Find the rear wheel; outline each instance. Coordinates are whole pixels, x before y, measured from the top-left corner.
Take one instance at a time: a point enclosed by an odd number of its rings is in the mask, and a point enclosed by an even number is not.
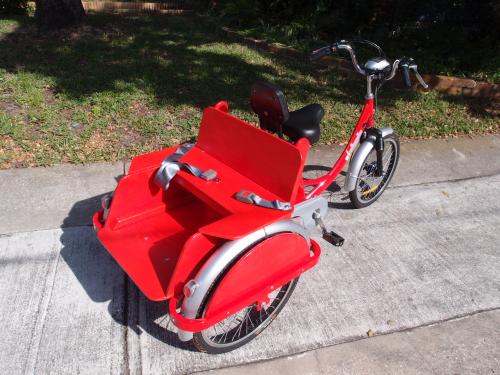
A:
[[[285,285],[269,294],[269,302],[264,306],[257,308],[257,305],[250,305],[213,326],[203,331],[194,333],[193,342],[197,349],[203,352],[207,352],[213,354],[218,354],[231,351],[249,342],[264,330],[274,319],[286,304],[292,293],[299,279],[298,277]],[[200,318],[204,317],[210,300],[210,296],[200,308],[198,316]]]
[[[383,171],[381,176],[376,176],[377,162],[377,157],[375,148],[368,154],[361,166],[360,170],[356,171],[358,176],[355,189],[349,192],[349,196],[351,201],[356,208],[362,208],[370,205],[376,201],[382,194],[392,178],[398,163],[400,151],[399,141],[396,135],[390,134],[384,138],[383,165]]]

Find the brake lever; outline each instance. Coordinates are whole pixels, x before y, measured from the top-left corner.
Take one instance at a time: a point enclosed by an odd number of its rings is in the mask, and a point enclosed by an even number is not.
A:
[[[309,59],[311,62],[315,63],[319,62],[322,58],[331,54],[336,51],[335,50],[332,44],[331,46],[327,46],[319,48],[315,50],[310,54]]]
[[[417,79],[422,86],[426,89],[428,89],[429,88],[428,84],[424,81],[422,77],[419,73],[416,65],[412,65],[412,66],[408,67],[413,70]]]

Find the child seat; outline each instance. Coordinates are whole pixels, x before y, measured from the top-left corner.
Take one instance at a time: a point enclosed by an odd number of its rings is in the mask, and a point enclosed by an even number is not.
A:
[[[94,216],[94,223],[100,240],[108,250],[149,299],[158,301],[167,299],[178,293],[207,256],[224,241],[237,239],[277,221],[286,220],[291,217],[293,210],[276,210],[238,201],[234,196],[242,190],[250,191],[267,200],[295,203],[308,147],[297,147],[235,117],[216,107],[209,107],[204,112],[197,142],[180,160],[204,170],[213,170],[217,172],[217,180],[206,181],[183,170],[178,171],[166,191],[155,184],[154,177],[163,159],[173,154],[177,147],[162,150],[138,156],[133,159],[127,175],[121,179],[114,193],[109,212],[105,218],[102,211]]]

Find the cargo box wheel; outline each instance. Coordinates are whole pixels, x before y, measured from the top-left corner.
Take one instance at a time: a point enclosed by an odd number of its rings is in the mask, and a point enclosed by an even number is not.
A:
[[[285,305],[290,297],[299,279],[298,277],[268,295],[270,301],[262,306],[250,305],[215,325],[203,331],[195,333],[193,338],[193,342],[197,349],[203,352],[207,352],[213,354],[218,354],[231,351],[249,342],[264,330],[276,317]],[[203,318],[205,314],[209,301],[215,290],[213,290],[207,299],[200,308],[199,314],[198,318]]]

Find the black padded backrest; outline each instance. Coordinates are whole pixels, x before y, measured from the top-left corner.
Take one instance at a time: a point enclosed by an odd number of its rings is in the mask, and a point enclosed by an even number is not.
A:
[[[261,128],[270,132],[282,134],[282,124],[287,121],[289,117],[289,112],[286,99],[282,91],[278,87],[266,82],[261,82],[253,85],[251,89],[251,95],[250,100],[253,111],[258,115]]]

